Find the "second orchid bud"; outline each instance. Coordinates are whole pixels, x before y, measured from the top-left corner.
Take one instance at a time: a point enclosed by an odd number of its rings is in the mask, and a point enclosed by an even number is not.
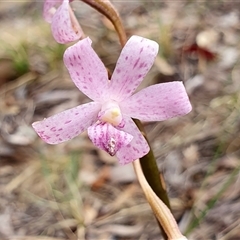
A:
[[[78,40],[83,36],[83,32],[75,16],[69,3],[69,0],[45,0],[43,8],[43,16],[45,20],[51,24],[52,33],[55,40],[59,43],[63,44],[71,42]]]

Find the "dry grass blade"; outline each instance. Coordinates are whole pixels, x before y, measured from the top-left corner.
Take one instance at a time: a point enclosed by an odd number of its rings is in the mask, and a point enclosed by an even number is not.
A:
[[[9,91],[11,91],[18,88],[19,87],[30,82],[34,81],[36,79],[37,75],[35,73],[29,72],[15,80],[14,82],[11,82],[2,87],[2,89],[0,89],[0,96],[4,95],[6,93]]]
[[[19,187],[23,182],[29,178],[35,173],[39,170],[40,166],[40,163],[38,162],[36,162],[36,164],[28,166],[24,171],[14,178],[6,185],[4,190],[9,193],[13,191],[15,189]]]

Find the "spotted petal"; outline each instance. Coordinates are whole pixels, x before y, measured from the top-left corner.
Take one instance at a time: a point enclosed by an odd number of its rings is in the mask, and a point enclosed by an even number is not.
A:
[[[64,0],[45,0],[43,7],[43,16],[46,21],[50,23],[52,22],[53,15],[54,15],[58,7],[62,2]]]
[[[108,123],[97,123],[92,126],[88,128],[88,133],[89,137],[93,143],[95,145],[101,149],[106,151],[107,152],[112,156],[114,156],[118,150],[125,146],[129,144],[133,138],[133,136],[123,131],[117,129],[110,124]]]
[[[123,101],[120,106],[123,113],[133,118],[139,119],[143,121],[161,121],[178,116],[184,115],[190,112],[192,108],[187,94],[184,86],[182,82],[171,82],[167,83],[164,83],[153,85],[144,89],[133,95],[129,98]]]
[[[111,88],[110,86],[111,97],[113,100],[120,101],[132,95],[152,66],[158,51],[158,44],[151,40],[137,36],[132,36],[124,47],[117,62],[116,66],[111,79]]]
[[[100,101],[101,103],[105,99],[108,92],[108,75],[106,69],[104,65],[91,46],[92,41],[88,38],[85,38],[67,49],[64,54],[64,62],[69,72],[72,79],[75,84],[79,89],[81,91],[89,97],[95,101]]]
[[[85,130],[97,120],[97,116],[101,106],[99,103],[92,102],[85,104],[79,106],[65,111],[50,117],[41,121],[35,122],[32,125],[35,130],[40,137],[46,142],[50,144],[57,144],[71,139],[78,135]]]
[[[62,44],[71,42],[79,39],[83,35],[82,30],[70,6],[69,5],[69,0],[63,0],[62,4],[59,7],[56,12],[53,16],[51,25],[53,36],[58,43],[62,43]]]
[[[124,116],[125,125],[121,130],[126,132],[132,135],[133,136],[133,140],[127,145],[120,148],[116,155],[120,163],[120,164],[124,165],[129,163],[137,159],[142,157],[148,153],[150,149],[149,150],[149,146],[147,142],[131,118]]]

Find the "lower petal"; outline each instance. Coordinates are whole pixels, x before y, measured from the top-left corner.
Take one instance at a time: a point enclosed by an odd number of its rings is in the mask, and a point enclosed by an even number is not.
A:
[[[123,131],[119,130],[108,123],[97,123],[88,128],[88,133],[89,137],[93,143],[95,145],[101,149],[107,152],[112,156],[113,156],[123,147],[127,145],[132,141],[133,137],[133,136]]]
[[[85,104],[79,106],[65,111],[50,117],[41,121],[35,122],[32,125],[34,129],[41,138],[46,142],[50,144],[57,144],[71,139],[78,135],[88,128],[92,124],[97,121],[97,115],[101,108],[101,104],[94,102],[89,103]]]
[[[120,128],[124,131],[132,135],[133,136],[133,140],[128,144],[120,149],[119,150],[116,154],[120,164],[124,165],[129,163],[137,159],[142,157],[148,153],[150,149],[148,144],[146,140],[141,133],[132,119],[128,117],[124,117],[125,124],[123,128]]]

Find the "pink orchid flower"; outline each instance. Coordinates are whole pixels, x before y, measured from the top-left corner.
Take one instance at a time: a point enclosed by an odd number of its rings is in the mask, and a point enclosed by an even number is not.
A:
[[[62,44],[71,42],[77,40],[78,40],[82,37],[83,33],[81,28],[69,4],[69,0],[45,0],[43,11],[43,16],[45,20],[51,24],[52,33],[54,38],[58,43],[62,43]],[[55,7],[59,6],[57,9]]]
[[[153,85],[133,94],[141,82],[152,66],[158,51],[158,43],[138,36],[132,36],[124,47],[118,60],[110,82],[108,79],[108,74],[104,65],[91,46],[91,41],[88,37],[82,40],[67,49],[64,55],[64,62],[68,70],[73,81],[78,88],[93,101],[65,111],[38,122],[33,123],[33,127],[40,137],[46,142],[50,144],[57,144],[71,139],[86,130],[93,144],[106,151],[111,155],[116,155],[121,164],[126,164],[144,156],[149,152],[149,146],[145,139],[131,118],[139,119],[145,121],[162,121],[173,117],[187,114],[191,109],[191,105],[182,82],[172,82]]]

